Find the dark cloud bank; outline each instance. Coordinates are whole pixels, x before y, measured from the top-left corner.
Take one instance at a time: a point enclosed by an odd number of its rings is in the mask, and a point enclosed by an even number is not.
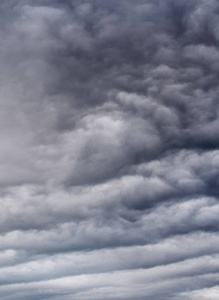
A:
[[[4,300],[45,300],[100,299],[117,300],[121,299],[152,300],[210,300],[219,299],[219,206],[218,202],[219,184],[219,6],[218,0],[94,0],[90,1],[26,0],[19,1],[3,0],[0,4],[0,125],[1,130],[0,165],[0,297]]]

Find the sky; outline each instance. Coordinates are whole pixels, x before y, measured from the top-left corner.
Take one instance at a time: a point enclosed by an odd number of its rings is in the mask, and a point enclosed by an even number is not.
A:
[[[219,2],[215,0],[74,0],[1,0],[0,6],[0,299],[5,300],[123,300],[216,300],[219,295],[219,105]]]

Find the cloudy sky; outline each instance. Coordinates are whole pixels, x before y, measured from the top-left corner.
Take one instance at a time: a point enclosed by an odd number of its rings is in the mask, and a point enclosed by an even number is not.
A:
[[[219,2],[215,0],[1,0],[0,6],[0,299],[5,300],[99,300],[213,300],[219,298],[219,205],[218,201],[219,187]]]

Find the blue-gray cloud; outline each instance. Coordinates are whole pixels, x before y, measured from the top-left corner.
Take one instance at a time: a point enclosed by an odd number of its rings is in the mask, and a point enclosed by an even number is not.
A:
[[[217,0],[198,0],[136,1],[92,0],[71,1],[12,0],[0,2],[0,62],[1,66],[0,75],[0,197],[1,204],[0,219],[0,294],[2,300],[49,299],[61,300],[80,299],[195,300],[217,299],[218,292],[219,210],[218,198],[219,184],[219,111],[218,104],[219,48],[219,8]]]

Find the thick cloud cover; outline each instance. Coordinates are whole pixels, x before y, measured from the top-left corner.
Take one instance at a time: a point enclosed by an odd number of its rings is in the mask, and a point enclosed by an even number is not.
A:
[[[0,297],[4,300],[42,300],[101,299],[118,300],[122,299],[151,300],[218,300],[219,266],[219,101],[219,6],[217,0],[91,0],[21,0],[3,0],[0,4],[0,129],[0,202]]]

